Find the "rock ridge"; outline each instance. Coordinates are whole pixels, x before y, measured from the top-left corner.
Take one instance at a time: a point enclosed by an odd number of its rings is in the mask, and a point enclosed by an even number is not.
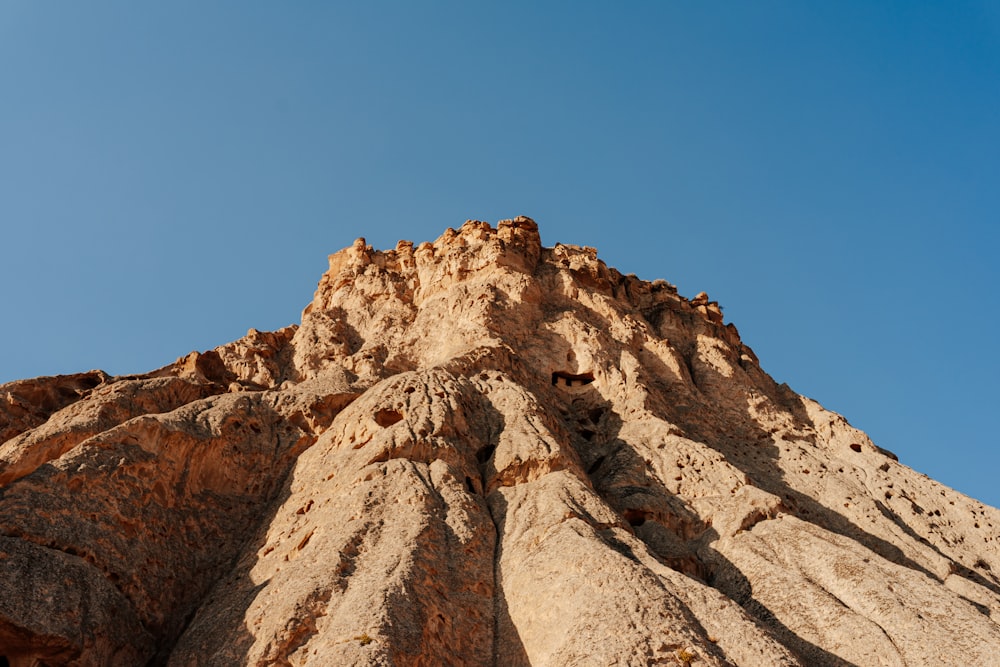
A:
[[[648,282],[605,265],[594,248],[563,244],[543,247],[535,221],[522,216],[493,225],[471,220],[431,242],[374,250],[363,238],[333,255],[299,324],[193,353],[147,374],[114,377],[100,371],[0,384],[0,664],[29,665],[861,665],[1000,664],[999,512],[911,470],[838,415],[771,379],[718,306],[704,292],[688,300],[664,280]]]

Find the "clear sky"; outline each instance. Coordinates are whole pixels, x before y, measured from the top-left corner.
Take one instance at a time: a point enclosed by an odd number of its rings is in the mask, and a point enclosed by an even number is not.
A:
[[[0,266],[3,272],[0,381],[101,368],[117,375],[148,370],[239,337],[249,328],[274,329],[297,321],[332,253],[361,236],[380,249],[401,240],[426,241],[470,218],[495,221],[525,213],[538,221],[545,245],[561,242],[596,246],[608,264],[647,279],[666,278],[689,297],[703,290],[719,301],[770,374],[845,416],[903,462],[981,500],[1000,506],[998,435],[1000,298],[1000,4],[993,2],[585,2],[141,2],[0,0]]]

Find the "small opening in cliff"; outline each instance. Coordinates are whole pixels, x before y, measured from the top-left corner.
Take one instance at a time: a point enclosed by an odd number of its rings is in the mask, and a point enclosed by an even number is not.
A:
[[[80,384],[83,389],[91,389],[97,386],[102,383],[102,379],[99,377],[91,375],[81,379]],[[3,667],[4,663],[3,661],[0,661],[0,667]]]
[[[473,495],[479,495],[480,493],[474,480],[471,477],[467,476],[465,478],[465,484],[468,492]]]
[[[574,374],[563,371],[556,371],[552,373],[552,386],[561,385],[569,387],[588,385],[594,381],[594,376],[593,372],[587,372],[580,374]]]
[[[856,452],[860,452],[862,451],[862,447],[861,445],[857,443],[852,443],[854,444],[850,444],[850,449],[851,449]]]
[[[476,454],[477,461],[481,464],[486,464],[492,456],[496,448],[496,447],[492,445],[488,445],[479,449]]]
[[[647,514],[645,511],[636,509],[626,509],[623,513],[624,517],[629,524],[634,527],[642,526],[646,520]]]
[[[375,413],[374,418],[377,424],[382,427],[387,427],[397,423],[403,419],[403,414],[397,410],[387,409],[380,409]]]

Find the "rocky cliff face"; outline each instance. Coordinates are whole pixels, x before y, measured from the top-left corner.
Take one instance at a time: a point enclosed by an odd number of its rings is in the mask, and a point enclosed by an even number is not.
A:
[[[142,376],[112,377],[96,372],[0,385],[0,628],[0,664],[13,665],[762,665],[1000,665],[1000,513],[907,468],[840,417],[772,380],[706,295],[687,300],[665,281],[645,282],[605,267],[591,247],[541,246],[535,222],[520,218],[491,225],[471,221],[431,242],[376,252],[362,240],[334,255],[299,326],[247,337]]]

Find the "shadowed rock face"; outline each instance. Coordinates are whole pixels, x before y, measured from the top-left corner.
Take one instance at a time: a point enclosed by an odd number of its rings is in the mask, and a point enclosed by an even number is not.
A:
[[[908,469],[840,417],[772,380],[706,294],[687,301],[664,281],[648,283],[606,267],[589,247],[541,247],[535,222],[519,217],[496,226],[471,221],[431,242],[376,252],[362,240],[334,255],[299,326],[258,333],[141,376],[112,377],[96,372],[0,385],[0,657],[11,665],[730,665],[991,665],[1000,661],[1000,513]]]

